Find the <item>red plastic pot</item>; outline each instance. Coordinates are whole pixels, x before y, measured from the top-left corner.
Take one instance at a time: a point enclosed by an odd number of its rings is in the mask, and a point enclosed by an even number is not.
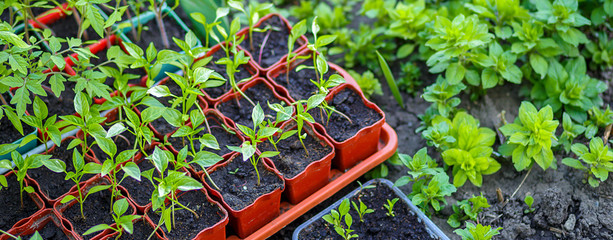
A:
[[[290,106],[292,104],[288,100],[275,91],[275,87],[271,83],[262,78],[259,77],[253,80],[246,83],[240,88],[243,93],[249,88],[254,86],[258,84],[265,84],[267,88],[273,91],[274,97],[278,99],[286,104],[286,106]],[[235,101],[236,98],[241,99],[242,95],[237,92],[229,92],[222,96],[222,99],[215,104],[214,109],[223,115],[223,112],[219,110],[219,106],[229,101]],[[234,120],[224,115],[224,117],[230,120],[230,127],[236,128],[236,124],[235,124]],[[252,105],[247,107],[252,108]],[[266,103],[260,103],[261,105]],[[293,114],[291,115],[295,114],[295,109]]]
[[[247,69],[252,76],[250,80],[249,81],[259,76],[260,74],[259,68],[258,68],[256,63],[251,59],[250,59],[248,63],[245,65]],[[223,51],[221,47],[225,42],[216,45],[208,51],[206,55],[194,60],[194,62],[198,61],[204,58],[210,57],[215,53],[220,50]],[[222,98],[225,94],[216,98],[214,98],[207,93],[206,88],[201,91],[205,94],[204,98],[208,101],[209,104],[213,105]],[[239,87],[243,86],[245,82],[237,84]],[[215,63],[211,60],[212,61],[208,64],[213,64]],[[243,49],[239,46],[238,47],[239,49]],[[241,79],[237,79],[238,82]],[[228,85],[229,87],[229,83],[227,83]]]
[[[31,226],[29,223],[30,218],[25,218],[18,221],[13,224],[12,228],[7,230],[9,232],[19,232]],[[39,209],[33,215],[38,214],[43,211],[45,207],[45,203],[37,192],[27,193],[27,194],[34,202]],[[36,188],[37,184],[35,181],[33,182],[26,177],[24,180],[25,187],[31,186]],[[11,175],[15,175],[13,171],[10,171],[6,173],[5,172],[4,177],[8,179]],[[12,239],[5,235],[0,233],[0,240]],[[18,182],[13,183],[18,185]]]
[[[265,225],[279,215],[280,211],[280,203],[282,190],[284,189],[278,188],[271,192],[258,197],[252,204],[242,209],[232,209],[225,201],[221,193],[215,189],[209,186],[203,175],[200,180],[204,183],[206,190],[212,194],[215,198],[219,199],[224,208],[228,211],[230,219],[230,224],[238,235],[242,238],[244,238],[256,231],[261,227]],[[215,165],[207,169],[210,174],[219,169],[222,169],[239,156],[241,156],[237,152],[226,161]],[[283,182],[283,178],[279,172],[271,166],[272,166],[268,159],[264,159],[263,162],[267,170],[275,173]]]
[[[253,27],[256,28],[260,27],[264,22],[275,16],[280,18],[287,28],[290,33],[292,28],[292,27],[288,20],[279,14],[275,13],[271,13],[261,18]],[[245,50],[248,55],[256,62],[256,66],[258,67],[260,72],[264,74],[266,73],[277,65],[283,63],[287,59],[287,54],[286,54],[274,64],[268,67],[264,67],[257,63],[252,53],[246,50]],[[298,45],[294,46],[294,50],[293,53],[298,53],[302,51],[307,48],[308,40],[303,34],[297,41]],[[248,38],[249,30],[249,26],[236,33],[239,37],[244,35]]]
[[[37,181],[26,174],[26,178],[32,183],[37,183],[33,185],[36,192],[38,192],[44,200],[49,206],[53,206],[57,202],[59,202],[72,191],[72,189],[68,192],[63,194],[57,198],[51,199],[41,188]],[[62,139],[61,144],[66,147],[76,137],[70,136]],[[92,158],[88,157],[94,155],[91,153],[85,154],[85,158],[84,158],[86,162],[94,162],[100,164],[97,160]],[[54,145],[49,148],[50,149],[42,154],[49,154],[58,146]],[[98,178],[98,175],[97,175],[89,179],[86,179],[79,184],[81,185],[90,180]],[[62,173],[58,173],[58,177],[63,179],[65,175]],[[73,188],[77,188],[74,185]],[[71,159],[72,162],[72,158]]]
[[[229,119],[225,117],[215,109],[206,109],[205,114],[210,125],[215,125],[210,123],[211,121],[215,122],[218,126],[224,125],[229,128],[235,131],[237,133],[235,134],[241,141],[244,141],[244,137],[240,134],[239,134],[237,130],[232,127],[230,127],[232,123]],[[190,167],[189,169],[193,176],[200,178],[200,176],[205,173],[202,171],[197,171]],[[177,155],[180,149],[177,149],[171,144],[164,146],[174,154]],[[224,158],[224,159],[228,159],[234,152],[230,152],[220,156]],[[166,135],[166,139],[170,139],[172,135],[176,132],[176,130]],[[227,146],[220,146],[220,148],[224,148]],[[186,125],[191,126],[191,122]]]
[[[266,78],[275,86],[275,90],[280,94],[292,102],[297,102],[290,94],[287,88],[276,82],[275,79],[282,74],[286,74],[287,70],[287,64],[284,60],[283,62],[276,65],[269,70],[266,74]],[[328,62],[329,68],[328,72],[337,73],[343,77],[349,83],[356,81],[350,81],[349,79],[353,80],[352,76],[342,68],[335,64]],[[306,59],[298,59],[296,55],[291,61],[290,64],[290,71],[294,71],[295,68],[308,60]],[[303,56],[311,55],[312,51],[305,47],[297,56]],[[308,83],[312,84],[309,80]],[[359,86],[355,85],[359,88]]]
[[[99,240],[116,239],[119,233],[115,231],[110,229],[105,230],[94,237],[90,240]],[[150,226],[154,229],[155,229],[157,225],[153,223],[151,219],[150,218],[146,216],[142,216],[142,217],[133,221],[133,223],[139,222],[140,221],[144,221]],[[164,235],[163,231],[157,230],[155,235],[153,236],[159,240],[163,240],[167,239]],[[114,228],[115,228],[117,224],[114,224],[110,226]],[[129,233],[124,232],[123,234],[124,236],[128,234]]]
[[[159,139],[159,141],[164,141],[164,136],[166,135],[161,133],[151,124],[153,123],[149,123],[148,125],[153,132],[155,136],[155,137]],[[204,111],[208,108],[208,104],[206,100],[201,96],[197,96],[197,102]],[[168,82],[170,78],[168,77],[166,77],[159,82],[159,85],[163,85],[167,83]],[[140,115],[140,111],[136,108],[133,109]],[[189,119],[188,122],[189,124]]]
[[[39,22],[44,24],[47,25],[51,24],[62,18],[66,17],[67,16],[67,12],[71,10],[68,7],[68,3],[63,3],[62,5],[51,9],[37,16],[36,18]],[[43,26],[41,26],[33,20],[29,20],[29,24],[33,27],[36,28],[40,28]]]
[[[314,126],[307,122],[306,121],[303,127],[303,131],[320,143],[323,146],[329,146],[331,149],[330,153],[318,160],[311,162],[302,172],[291,178],[287,178],[284,173],[285,189],[283,192],[283,196],[292,204],[297,204],[324,186],[329,182],[329,176],[331,168],[331,162],[335,155],[334,146],[325,136],[315,131]],[[297,128],[296,124],[292,120],[284,123],[281,127],[285,131],[293,130]],[[270,160],[272,166],[276,168],[274,161]],[[279,136],[278,132],[275,136]]]
[[[361,91],[357,88],[350,84],[342,84],[330,91],[330,93],[326,96],[326,101],[330,102],[337,93],[347,88],[359,94],[365,106],[378,112],[381,117],[381,119],[369,126],[362,128],[353,136],[342,142],[339,142],[332,138],[327,132],[324,126],[318,123],[314,124],[318,131],[325,134],[334,145],[336,156],[333,160],[333,166],[341,170],[347,169],[353,166],[361,160],[365,159],[377,151],[381,129],[385,121],[385,114],[378,106],[366,99]]]
[[[63,225],[60,221],[59,217],[54,213],[53,209],[48,208],[39,211],[34,214],[28,218],[23,219],[24,223],[19,226],[7,231],[10,234],[14,236],[24,236],[33,234],[37,231],[43,229],[46,224],[54,224],[63,231],[67,238],[72,239],[76,239],[75,235],[67,229],[63,227]],[[7,240],[12,238],[7,235],[0,236],[0,240]]]

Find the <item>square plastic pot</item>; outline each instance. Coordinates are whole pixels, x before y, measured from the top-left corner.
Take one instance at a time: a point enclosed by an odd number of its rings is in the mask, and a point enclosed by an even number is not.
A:
[[[266,194],[260,196],[251,204],[241,209],[233,209],[225,202],[221,193],[208,185],[205,174],[202,175],[201,180],[204,184],[208,192],[217,199],[219,199],[223,207],[228,211],[230,219],[230,224],[239,237],[244,238],[256,231],[279,215],[280,211],[281,194],[284,189],[278,188]],[[234,154],[226,161],[215,165],[207,169],[208,173],[210,174],[218,170],[221,170],[240,155],[238,154]],[[274,173],[283,181],[282,175],[267,162],[270,160],[264,159],[264,164],[267,170]]]
[[[418,219],[422,222],[432,238],[435,239],[446,240],[450,240],[428,217],[415,206],[401,190],[395,187],[393,183],[386,179],[380,178],[378,179],[373,179],[365,183],[363,186],[367,186],[372,185],[379,183],[386,185],[394,191],[395,195],[389,198],[390,199],[393,197],[398,197],[402,203],[407,205],[411,209],[411,213],[417,215]],[[300,232],[304,230],[308,226],[314,222],[320,219],[325,215],[330,214],[332,209],[337,209],[343,200],[350,198],[357,194],[361,191],[361,188],[358,188],[353,191],[337,201],[310,219],[299,226],[294,232],[292,238],[294,240],[299,240],[299,236]]]

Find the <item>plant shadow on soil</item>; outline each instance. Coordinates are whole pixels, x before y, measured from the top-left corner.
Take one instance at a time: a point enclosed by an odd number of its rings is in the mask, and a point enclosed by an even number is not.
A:
[[[460,188],[458,192],[447,198],[448,204],[438,215],[432,216],[433,221],[450,239],[461,239],[445,221],[453,212],[451,206],[457,202],[483,193],[491,206],[480,214],[479,221],[483,224],[490,224],[494,227],[503,227],[498,239],[613,239],[613,194],[613,183],[609,180],[596,189],[589,186],[583,173],[561,164],[561,159],[570,156],[562,151],[556,151],[558,169],[544,171],[537,165],[513,198],[506,205],[497,202],[496,189],[501,189],[505,199],[509,198],[524,178],[526,171],[516,172],[510,158],[501,157],[497,158],[503,167],[497,173],[484,177],[482,187],[478,188],[469,183]],[[406,109],[401,108],[394,99],[384,80],[380,78],[384,95],[370,98],[385,112],[387,122],[398,134],[398,152],[412,156],[420,149],[426,146],[426,142],[416,130],[420,123],[418,115],[423,114],[430,104],[421,98],[422,90],[414,96],[402,93]],[[479,120],[482,126],[494,129],[501,126],[500,113],[505,110],[505,119],[511,123],[517,115],[522,99],[519,95],[520,86],[507,83],[505,86],[499,86],[488,90],[487,95],[475,101],[470,101],[468,94],[461,93],[462,103],[459,107],[465,110]],[[295,228],[355,188],[358,184],[352,183],[290,224],[269,239],[290,239]],[[407,174],[407,167],[388,164],[389,174],[386,178],[394,181]],[[422,78],[424,88],[434,82],[435,77],[427,72],[425,66],[419,66],[422,70]],[[533,195],[535,211],[529,214],[523,214],[527,207],[523,201],[526,195]],[[602,95],[605,106],[611,103],[613,96],[612,84],[608,81],[609,90]],[[434,148],[429,147],[428,152],[442,167],[442,159]],[[411,184],[401,187],[406,194],[411,193]],[[499,138],[494,146],[495,151],[501,143]],[[587,144],[586,139],[576,139],[582,143]],[[364,182],[369,180],[362,176],[359,181]],[[602,136],[602,129],[597,136]],[[393,64],[391,69],[397,69]]]

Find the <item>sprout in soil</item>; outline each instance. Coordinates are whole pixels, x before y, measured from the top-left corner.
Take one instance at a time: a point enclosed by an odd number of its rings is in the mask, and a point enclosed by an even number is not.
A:
[[[348,197],[341,202],[339,206],[338,211],[334,209],[331,210],[330,214],[326,215],[322,217],[325,221],[333,225],[336,232],[338,234],[344,239],[346,240],[360,237],[356,234],[351,233],[355,231],[350,229],[353,222],[353,220],[349,213],[350,205]]]
[[[395,217],[395,212],[394,214],[393,208],[395,204],[399,199],[400,198],[395,198],[390,201],[391,200],[387,199],[386,198],[387,202],[384,206],[388,211],[386,214],[386,215],[391,217]]]

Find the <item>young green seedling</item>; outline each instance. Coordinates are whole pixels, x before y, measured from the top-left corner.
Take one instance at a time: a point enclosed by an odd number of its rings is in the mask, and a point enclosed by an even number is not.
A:
[[[483,209],[490,207],[488,203],[486,198],[481,195],[479,196],[472,196],[471,198],[457,202],[453,207],[454,214],[449,217],[447,222],[451,227],[456,228],[460,227],[463,221],[469,220],[478,221],[478,214],[483,211]]]
[[[466,229],[458,229],[454,231],[457,234],[464,240],[490,240],[495,236],[500,234],[499,231],[502,230],[502,226],[494,229],[490,226],[484,226],[480,224],[476,225],[470,222],[466,222]]]
[[[386,198],[387,202],[384,206],[388,211],[386,214],[386,215],[391,217],[395,217],[395,212],[394,214],[393,208],[395,204],[399,199],[400,198],[395,198],[390,201],[391,200],[387,199]]]
[[[196,21],[204,26],[205,32],[205,43],[204,47],[209,49],[210,36],[215,26],[219,25],[223,22],[219,21],[219,20],[227,16],[229,12],[229,8],[225,7],[221,7],[216,10],[216,16],[214,20],[210,23],[207,23],[206,18],[202,13],[197,12],[191,13],[191,17]]]
[[[238,1],[230,0],[232,1],[228,1],[228,5],[232,8],[236,10],[240,11],[244,14],[248,21],[249,27],[249,44],[251,52],[255,52],[253,42],[253,32],[263,32],[264,29],[255,28],[254,25],[260,18],[259,13],[270,8],[274,6],[270,3],[259,4],[259,3],[250,2],[248,6],[248,12],[243,6],[242,2]]]
[[[606,146],[600,137],[596,137],[590,140],[589,147],[581,143],[572,144],[571,150],[579,159],[569,158],[563,158],[562,163],[573,168],[584,171],[588,176],[588,183],[594,188],[599,186],[601,182],[607,181],[610,172],[613,172],[613,153],[607,144]]]
[[[35,138],[44,144],[45,148],[45,152],[47,152],[49,148],[48,143],[49,140],[52,140],[55,144],[59,146],[61,141],[61,133],[59,129],[64,123],[60,122],[56,123],[56,119],[57,115],[54,115],[48,118],[48,109],[45,103],[36,95],[33,104],[34,115],[26,115],[22,116],[22,120],[27,124],[31,126],[40,130],[42,134],[33,134],[31,138]],[[23,139],[27,142],[30,139]],[[5,109],[5,113],[9,114],[8,113]],[[10,117],[12,115],[6,115]]]
[[[257,166],[260,160],[267,157],[274,157],[280,153],[277,151],[267,151],[262,153],[258,156],[255,154],[258,144],[262,142],[262,139],[267,139],[272,136],[277,132],[280,131],[279,128],[267,127],[264,122],[265,115],[259,103],[253,108],[252,114],[253,128],[250,128],[243,125],[237,124],[237,128],[249,139],[241,144],[241,146],[226,146],[232,151],[240,152],[243,157],[243,161],[249,160],[253,166],[257,176],[257,185],[260,186],[260,175]]]
[[[364,222],[364,220],[363,218],[365,214],[373,213],[374,211],[373,209],[369,209],[359,198],[359,208],[358,206],[355,202],[351,202],[354,208],[358,213],[360,218],[360,222]]]
[[[349,199],[345,198],[339,206],[338,211],[334,209],[331,210],[330,214],[326,215],[322,217],[325,221],[333,225],[336,232],[342,237],[346,240],[360,237],[356,234],[351,233],[355,231],[350,229],[353,222],[353,220],[349,213],[350,207]],[[344,227],[346,224],[346,228]]]
[[[67,171],[65,162],[58,159],[51,159],[43,163],[50,170],[54,172],[66,174],[66,179],[72,180],[77,188],[78,196],[68,195],[61,199],[61,203],[66,203],[76,199],[80,206],[81,217],[85,219],[83,207],[84,207],[84,203],[88,196],[94,193],[111,188],[111,185],[98,185],[93,187],[84,193],[85,189],[79,184],[85,174],[97,174],[101,172],[102,166],[96,163],[91,162],[86,164],[83,157],[75,147],[72,155],[74,171]]]
[[[525,199],[524,197],[524,202],[528,207],[528,209],[525,209],[524,212],[525,214],[534,212],[536,210],[533,208],[534,198],[530,195],[526,195]]]
[[[96,232],[101,231],[108,229],[112,230],[118,233],[115,239],[119,239],[122,236],[124,231],[130,234],[134,233],[133,232],[133,221],[143,217],[142,216],[136,215],[124,215],[130,207],[128,202],[126,198],[121,198],[113,203],[113,219],[115,223],[115,227],[105,224],[100,224],[92,227],[86,231],[83,235],[88,235]]]
[[[100,124],[103,123],[106,118],[100,116],[100,114],[96,108],[92,106],[93,99],[83,92],[77,92],[74,98],[74,107],[79,116],[72,115],[60,116],[60,118],[64,120],[69,124],[71,128],[80,128],[83,133],[83,139],[76,138],[71,141],[69,145],[69,149],[75,146],[81,146],[81,152],[86,153],[96,141],[90,143],[86,142],[89,135],[93,136],[97,139],[105,138],[106,132]]]
[[[288,53],[286,57],[286,78],[287,86],[289,86],[289,75],[291,63],[291,59],[295,57],[298,54],[293,53],[295,43],[301,36],[305,34],[307,29],[306,24],[306,20],[302,20],[293,26],[293,27],[288,38]]]
[[[34,188],[31,186],[24,186],[24,180],[26,176],[29,169],[35,169],[40,167],[52,156],[48,155],[44,155],[36,154],[30,155],[25,158],[20,154],[16,151],[11,151],[11,158],[16,167],[8,160],[4,160],[0,161],[0,168],[11,169],[17,178],[20,188],[20,196],[21,206],[24,207],[23,198],[23,192],[31,193],[34,192]],[[7,186],[6,178],[2,174],[1,181],[3,186]]]
[[[274,122],[269,119],[267,121],[268,126],[275,128],[277,124],[283,122],[292,118],[293,108],[290,106],[284,106],[278,103],[272,104],[268,103],[268,107],[276,112],[277,112]],[[278,151],[277,145],[279,142],[292,136],[298,132],[297,130],[284,131],[284,129],[280,129],[279,132],[282,134],[275,141],[274,136],[275,135],[268,137],[269,142],[273,145],[276,151]]]

